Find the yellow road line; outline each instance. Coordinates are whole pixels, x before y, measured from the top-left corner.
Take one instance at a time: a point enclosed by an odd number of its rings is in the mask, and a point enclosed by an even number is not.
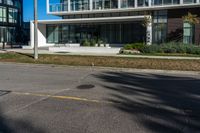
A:
[[[12,92],[13,94],[22,95],[32,96],[45,97],[53,98],[58,99],[64,99],[68,100],[83,101],[87,102],[100,103],[112,103],[110,102],[96,100],[93,100],[85,98],[76,97],[72,96],[60,96],[54,95],[44,94],[32,93],[18,92]]]

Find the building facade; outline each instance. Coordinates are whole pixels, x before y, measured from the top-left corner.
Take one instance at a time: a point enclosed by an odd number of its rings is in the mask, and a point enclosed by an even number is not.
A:
[[[23,20],[22,12],[23,12],[22,4],[22,0],[0,0],[0,44],[1,46],[4,42],[5,45],[9,45],[9,43],[20,41],[20,33]]]
[[[51,15],[56,15],[61,17],[63,19],[57,20],[40,20],[39,23],[38,33],[39,41],[39,46],[52,46],[56,44],[71,44],[78,45],[82,40],[87,39],[100,39],[106,43],[112,46],[121,46],[127,43],[142,42],[146,41],[147,44],[158,43],[162,43],[172,41],[180,41],[186,43],[200,44],[200,24],[192,25],[183,21],[183,17],[189,13],[194,14],[200,17],[200,0],[47,0],[47,13]],[[31,46],[33,46],[33,24],[32,22],[31,31]],[[148,25],[144,26],[143,24],[147,17],[149,21]]]

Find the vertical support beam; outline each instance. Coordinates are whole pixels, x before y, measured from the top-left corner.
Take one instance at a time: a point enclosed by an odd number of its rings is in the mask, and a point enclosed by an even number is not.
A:
[[[196,3],[200,3],[200,0],[197,0]]]
[[[68,0],[68,10],[66,11],[70,12],[71,10],[71,0]]]
[[[137,1],[139,0],[135,0],[134,3],[135,1],[135,8],[137,8],[138,4],[138,2]]]
[[[151,7],[152,5],[152,0],[147,1],[150,3],[148,3],[149,5],[147,6]]]
[[[34,21],[30,21],[30,44],[28,44],[32,47],[30,48],[34,48]]]
[[[147,28],[146,31],[146,43],[147,45],[151,45],[152,43],[152,31],[153,33],[152,28],[152,16],[151,15],[147,16],[150,18],[150,22],[146,28]]]
[[[118,9],[122,8],[121,7],[121,0],[118,0]]]
[[[46,4],[47,14],[50,12],[49,9],[49,0],[46,0]]]
[[[180,4],[182,5],[183,4],[183,0],[180,0]]]
[[[93,0],[89,0],[89,10],[93,10]]]

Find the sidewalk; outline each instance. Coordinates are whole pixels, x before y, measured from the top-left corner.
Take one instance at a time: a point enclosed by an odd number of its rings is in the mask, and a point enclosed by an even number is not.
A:
[[[159,56],[143,55],[124,55],[114,54],[110,54],[102,53],[104,54],[96,53],[68,53],[62,52],[58,53],[49,51],[48,49],[42,48],[43,49],[39,49],[38,53],[41,54],[47,54],[64,55],[81,55],[85,56],[83,55],[94,56],[104,56],[121,57],[127,57],[132,58],[130,57],[137,58],[141,58],[158,59],[179,59],[196,60],[200,60],[200,56],[198,57],[192,57],[176,56]],[[4,51],[0,50],[0,54],[2,52],[8,51],[6,52],[14,52],[21,53],[32,54],[34,51],[31,49],[8,49]]]

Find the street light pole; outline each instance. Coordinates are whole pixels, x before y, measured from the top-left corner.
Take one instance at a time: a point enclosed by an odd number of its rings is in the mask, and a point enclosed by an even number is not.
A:
[[[38,5],[37,0],[34,0],[34,59],[37,60],[38,58],[38,20],[37,7],[38,9],[37,5],[37,3]]]

